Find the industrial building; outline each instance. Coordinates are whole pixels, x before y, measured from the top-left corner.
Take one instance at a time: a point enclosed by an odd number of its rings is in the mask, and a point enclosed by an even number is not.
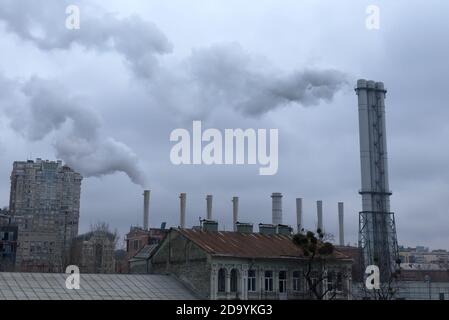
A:
[[[169,274],[175,277],[202,299],[243,299],[312,299],[304,274],[308,260],[301,250],[292,240],[293,228],[282,224],[282,193],[272,193],[272,224],[260,223],[258,232],[253,231],[253,224],[238,222],[238,197],[233,198],[233,207],[234,231],[219,231],[218,222],[213,220],[212,207],[212,195],[206,195],[206,212],[207,219],[203,219],[201,225],[188,228],[184,225],[186,210],[186,193],[181,193],[180,199],[180,228],[172,228],[159,244],[148,245],[130,260],[130,271],[134,273]],[[326,278],[323,282],[322,286],[333,288],[332,294],[334,299],[350,299],[352,286],[351,273],[353,262],[351,258],[336,250],[328,259],[326,270]],[[299,226],[302,220],[302,201],[297,201],[297,217]],[[322,207],[317,213],[318,216],[322,215]],[[341,222],[343,222],[343,212],[341,211]]]
[[[9,208],[11,219],[11,223],[18,226],[18,244],[16,258],[16,271],[55,272],[61,272],[67,263],[69,251],[72,239],[78,235],[80,201],[81,175],[59,161],[38,160],[18,161],[14,162],[11,177],[10,204]]]

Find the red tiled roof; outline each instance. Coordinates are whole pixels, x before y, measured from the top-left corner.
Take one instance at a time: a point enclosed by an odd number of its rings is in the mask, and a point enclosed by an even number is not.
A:
[[[278,234],[272,235],[266,235],[258,233],[244,233],[224,231],[212,232],[202,231],[190,229],[176,229],[176,231],[195,243],[209,254],[217,256],[223,256],[247,258],[304,258],[301,249],[292,242],[292,237]],[[348,257],[335,249],[334,254],[335,259],[351,259]]]

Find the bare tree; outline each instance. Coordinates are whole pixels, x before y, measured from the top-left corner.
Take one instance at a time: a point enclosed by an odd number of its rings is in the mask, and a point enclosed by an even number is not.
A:
[[[90,232],[97,233],[104,233],[104,234],[109,236],[113,243],[115,249],[117,246],[118,242],[120,238],[120,236],[117,229],[113,231],[111,231],[108,223],[103,221],[99,221],[95,223],[90,225]]]

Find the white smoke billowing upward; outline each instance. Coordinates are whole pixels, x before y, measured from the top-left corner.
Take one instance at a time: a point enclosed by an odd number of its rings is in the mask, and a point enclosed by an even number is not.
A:
[[[30,141],[36,141],[41,140],[51,133],[55,131],[55,140],[54,145],[57,157],[86,177],[107,175],[117,172],[124,172],[134,183],[146,187],[146,176],[139,164],[139,160],[135,153],[126,145],[110,137],[104,137],[100,131],[101,123],[99,116],[89,109],[83,107],[77,102],[77,98],[60,94],[67,91],[57,83],[39,78],[33,78],[22,85],[17,84],[23,94],[21,104],[17,101],[6,110],[11,120],[11,127]]]
[[[229,108],[246,116],[259,117],[268,112],[287,105],[300,105],[306,107],[332,101],[336,93],[347,84],[346,74],[336,70],[311,68],[300,71],[282,72],[265,64],[260,64],[237,44],[216,45],[196,50],[179,65],[161,65],[158,58],[172,52],[172,46],[165,35],[153,24],[135,16],[121,18],[79,1],[82,13],[80,30],[66,30],[63,19],[66,6],[72,3],[66,0],[47,0],[44,7],[38,0],[3,0],[0,9],[0,18],[7,30],[25,41],[30,42],[43,51],[61,50],[68,51],[75,45],[98,52],[113,52],[119,55],[132,73],[142,84],[155,106],[176,110],[176,114],[185,118],[200,114],[203,118],[215,110]],[[64,95],[67,91],[54,82],[35,78],[22,85],[17,83],[18,99],[8,113],[13,128],[31,141],[41,140],[52,132],[56,132],[54,145],[58,157],[86,176],[99,176],[117,172],[125,172],[134,183],[145,186],[145,179],[136,154],[126,145],[102,134],[100,117],[94,112],[81,106],[72,95]],[[0,99],[3,90],[0,85]]]
[[[317,105],[322,101],[330,102],[338,91],[348,83],[345,74],[339,71],[330,69],[323,70],[315,69],[308,69],[287,73],[275,71],[270,68],[257,65],[252,57],[248,54],[237,44],[228,44],[226,45],[216,45],[208,48],[195,51],[190,58],[189,63],[193,79],[201,86],[203,94],[211,95],[224,104],[233,106],[237,110],[248,116],[259,116],[269,111],[290,103],[296,103],[305,107]]]
[[[172,52],[172,46],[163,33],[153,23],[144,21],[137,15],[121,19],[101,9],[83,1],[77,1],[81,11],[81,28],[75,31],[66,29],[64,22],[66,6],[73,5],[73,1],[63,0],[46,0],[44,5],[41,1],[29,0],[3,0],[0,9],[0,20],[4,21],[8,30],[14,33],[22,39],[33,43],[42,50],[69,50],[74,43],[89,50],[101,51],[114,51],[121,55],[134,73],[142,78],[150,78],[158,67],[158,56]]]

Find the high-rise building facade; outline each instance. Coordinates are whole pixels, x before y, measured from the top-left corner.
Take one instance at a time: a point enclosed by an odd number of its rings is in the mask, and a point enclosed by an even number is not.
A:
[[[19,228],[19,234],[16,261],[16,271],[61,272],[63,268],[68,262],[68,257],[72,239],[78,235],[80,200],[80,193],[82,176],[60,161],[37,160],[19,161],[14,162],[11,177],[10,206],[10,213]]]

